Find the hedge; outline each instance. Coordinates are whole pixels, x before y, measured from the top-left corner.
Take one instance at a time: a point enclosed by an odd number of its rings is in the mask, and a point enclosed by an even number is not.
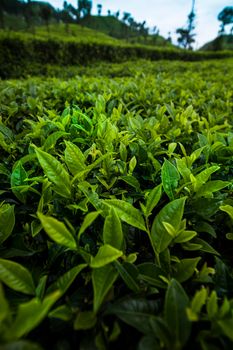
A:
[[[211,52],[205,52],[203,51],[195,52],[183,50],[147,47],[138,45],[117,45],[94,43],[70,42],[51,40],[46,41],[37,39],[27,40],[17,37],[7,38],[3,36],[0,40],[0,76],[2,79],[17,78],[26,74],[33,72],[33,67],[41,67],[46,64],[66,66],[73,65],[84,65],[98,61],[120,62],[132,59],[137,59],[139,58],[153,60],[159,60],[164,59],[173,60],[196,61],[210,59],[226,58],[233,57],[233,51]]]

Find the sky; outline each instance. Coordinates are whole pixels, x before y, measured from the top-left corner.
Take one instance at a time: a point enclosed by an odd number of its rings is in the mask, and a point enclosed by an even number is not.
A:
[[[147,26],[151,28],[155,26],[160,30],[160,34],[167,38],[170,31],[175,44],[176,42],[176,36],[175,32],[177,28],[185,26],[187,22],[187,17],[191,10],[192,0],[93,0],[92,14],[96,14],[97,10],[97,4],[102,4],[103,7],[102,14],[107,14],[107,11],[115,12],[120,10],[120,18],[122,18],[123,12],[129,12],[136,21],[139,22],[146,20]],[[219,29],[220,23],[217,19],[217,16],[222,9],[227,6],[232,6],[232,0],[196,0],[196,42],[194,46],[196,48],[200,47],[205,43],[214,39],[217,35]],[[62,8],[63,4],[63,0],[43,0],[46,2],[50,2],[55,8]],[[68,0],[72,5],[77,6],[77,0]],[[229,30],[229,26],[225,28]]]

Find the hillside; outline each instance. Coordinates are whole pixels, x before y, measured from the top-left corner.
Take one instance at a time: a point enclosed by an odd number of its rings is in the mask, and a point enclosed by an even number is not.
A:
[[[233,35],[223,35],[216,38],[212,41],[205,44],[200,50],[211,51],[229,50],[233,50]]]
[[[124,22],[113,16],[91,16],[81,19],[80,24],[97,31],[102,32],[112,37],[126,40],[127,42],[136,43],[155,46],[167,46],[171,47],[173,45],[163,37],[159,35],[148,35],[146,36],[140,35],[139,31],[125,24]]]
[[[48,28],[45,26],[39,26],[34,28],[29,33],[27,30],[15,31],[8,31],[0,30],[0,36],[9,38],[17,36],[17,37],[25,39],[52,40],[63,41],[70,41],[80,43],[78,42],[87,43],[85,42],[91,43],[116,44],[120,45],[121,41],[111,37],[101,32],[76,24],[67,24],[61,23],[59,24],[50,24]]]

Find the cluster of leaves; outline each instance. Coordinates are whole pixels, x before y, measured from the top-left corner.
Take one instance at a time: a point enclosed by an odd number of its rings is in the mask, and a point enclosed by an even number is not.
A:
[[[158,75],[157,66],[150,62],[128,67],[125,77],[126,64],[122,68],[122,76],[114,78],[100,75],[101,68],[96,68],[96,77],[84,77],[64,81],[53,79],[0,82],[0,146],[1,150],[0,171],[0,349],[74,349],[118,349],[120,345],[128,349],[148,350],[153,349],[175,350],[186,349],[229,349],[232,345],[233,306],[232,291],[233,284],[232,263],[233,216],[232,183],[233,138],[231,112],[233,107],[231,84],[233,77],[232,71],[222,74],[231,62],[221,61],[205,77],[209,62],[181,67],[176,63],[167,63]],[[130,76],[137,70],[137,77]]]

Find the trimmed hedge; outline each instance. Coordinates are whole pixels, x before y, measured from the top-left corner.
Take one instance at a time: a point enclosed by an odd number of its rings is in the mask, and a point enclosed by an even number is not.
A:
[[[17,37],[10,38],[2,37],[0,40],[0,77],[4,79],[13,78],[17,78],[33,72],[33,66],[40,66],[46,64],[66,66],[71,65],[84,65],[98,61],[120,62],[133,59],[140,59],[159,60],[164,59],[173,60],[196,61],[210,59],[226,58],[233,57],[233,51],[211,52],[195,52],[183,50],[147,47],[138,45],[115,45],[95,43],[70,42],[51,40],[46,41],[37,39],[27,40]]]

